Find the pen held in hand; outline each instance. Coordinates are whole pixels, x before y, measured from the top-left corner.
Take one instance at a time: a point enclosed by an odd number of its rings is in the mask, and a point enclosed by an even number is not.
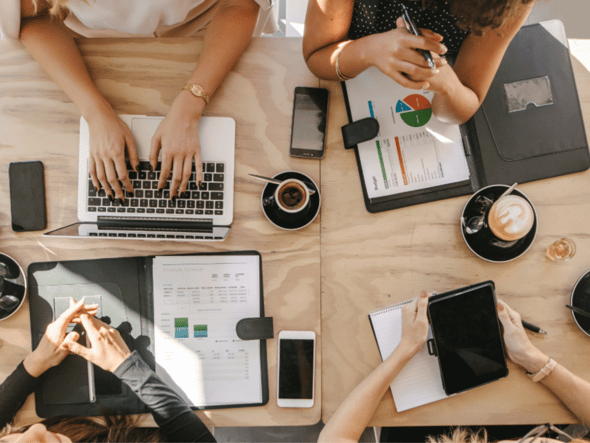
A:
[[[408,31],[414,35],[419,36],[421,35],[415,23],[411,17],[408,10],[406,6],[402,4],[402,17],[406,27]],[[420,53],[421,53],[431,69],[436,71],[436,67],[434,61],[430,52],[422,49],[415,49]]]
[[[539,327],[528,322],[524,320],[522,320],[522,323],[523,327],[533,332],[542,334],[546,335],[548,333]]]

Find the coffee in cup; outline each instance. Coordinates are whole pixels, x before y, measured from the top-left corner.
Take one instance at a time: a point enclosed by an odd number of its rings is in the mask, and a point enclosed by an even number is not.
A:
[[[533,209],[527,200],[515,194],[511,194],[497,200],[492,206],[488,215],[488,225],[493,234],[498,238],[505,241],[514,241],[522,238],[528,234],[534,224],[535,218]]]
[[[305,207],[309,200],[308,189],[303,183],[295,179],[289,179],[291,180],[286,180],[276,189],[275,197],[278,205],[286,212],[298,212]]]
[[[281,212],[288,216],[303,213],[305,209],[309,207],[310,197],[309,191],[307,187],[302,181],[295,179],[287,179],[278,185],[272,197],[264,199],[263,204],[266,206],[276,205]]]

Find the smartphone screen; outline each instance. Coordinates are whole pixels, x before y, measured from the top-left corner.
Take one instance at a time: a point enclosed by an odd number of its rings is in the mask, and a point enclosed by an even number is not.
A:
[[[504,345],[496,307],[496,301],[491,283],[444,297],[430,303],[428,309],[434,338],[438,352],[440,366],[445,392],[450,395],[496,380],[507,375],[508,371],[504,350]]]
[[[295,91],[293,113],[290,154],[296,157],[301,157],[322,158],[324,154],[324,148],[327,110],[328,104],[328,89],[320,88],[296,87]]]
[[[9,180],[12,224],[12,229],[16,232],[42,230],[46,228],[46,216],[44,174],[43,164],[39,161],[31,162],[18,162],[9,164]]]
[[[278,399],[313,400],[314,356],[314,339],[280,339],[279,348],[279,368]]]

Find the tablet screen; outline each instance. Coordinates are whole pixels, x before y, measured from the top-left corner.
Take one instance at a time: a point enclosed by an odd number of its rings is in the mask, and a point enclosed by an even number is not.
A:
[[[508,372],[500,326],[496,310],[496,303],[492,284],[485,284],[481,286],[438,298],[432,300],[428,309],[435,343],[438,351],[443,385],[448,396],[506,376]]]

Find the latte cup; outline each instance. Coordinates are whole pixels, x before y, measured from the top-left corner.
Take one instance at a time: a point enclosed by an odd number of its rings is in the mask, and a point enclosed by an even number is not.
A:
[[[535,219],[535,215],[532,207],[528,201],[519,195],[511,194],[501,198],[495,202],[490,209],[488,215],[488,226],[493,235],[499,239],[510,242],[518,240],[526,236],[530,231],[533,226]]]

